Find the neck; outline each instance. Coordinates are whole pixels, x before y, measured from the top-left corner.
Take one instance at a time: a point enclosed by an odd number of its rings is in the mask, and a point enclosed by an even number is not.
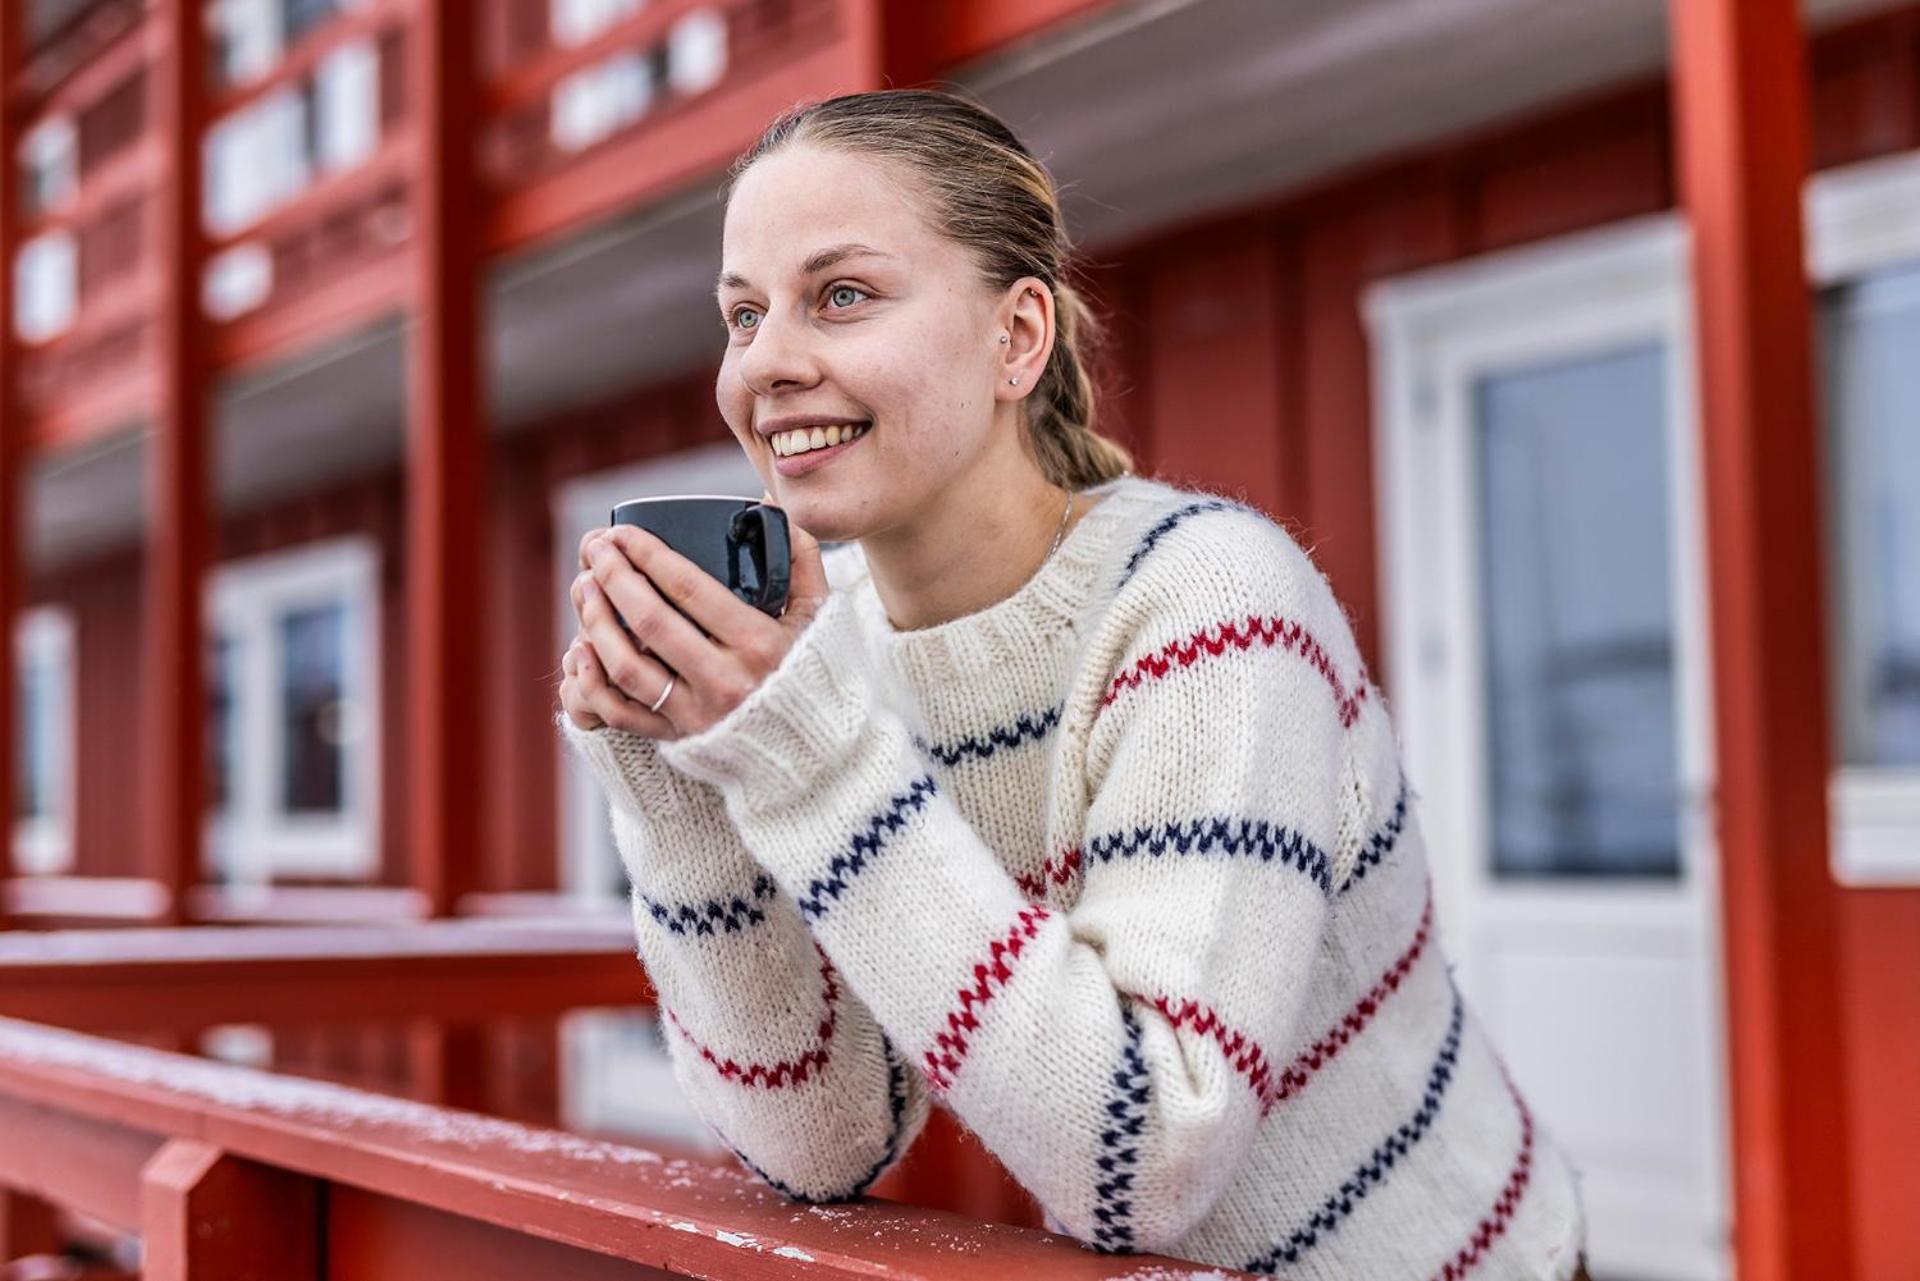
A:
[[[1001,472],[948,486],[912,525],[895,527],[860,540],[873,585],[892,625],[902,631],[925,629],[982,610],[1010,596],[1031,578],[1047,557],[1068,502],[1067,491],[1048,482],[1028,463],[1013,478]],[[1078,516],[1079,501],[1066,527]]]

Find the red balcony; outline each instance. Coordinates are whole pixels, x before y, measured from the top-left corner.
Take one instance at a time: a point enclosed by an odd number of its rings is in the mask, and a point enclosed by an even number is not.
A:
[[[473,131],[485,254],[499,254],[555,238],[717,176],[774,113],[799,99],[878,83],[878,0],[660,0],[592,32],[557,32],[551,0],[485,0],[472,94],[482,121]],[[203,292],[215,368],[229,369],[302,351],[401,312],[409,303],[412,179],[423,159],[405,72],[414,0],[366,0],[299,34],[271,66],[227,87],[210,87],[195,113],[208,169]],[[124,428],[147,413],[156,391],[158,266],[157,183],[171,164],[153,100],[155,64],[166,54],[161,9],[131,0],[101,0],[43,39],[14,79],[11,104],[24,136],[44,127],[72,130],[74,155],[47,207],[23,208],[17,244],[49,243],[57,317],[23,339],[17,392],[38,446],[68,446]],[[292,175],[250,173],[242,134],[286,106],[289,135],[319,136],[325,80],[352,79],[362,115],[335,154],[306,155]],[[248,191],[238,200],[220,198],[236,181]]]

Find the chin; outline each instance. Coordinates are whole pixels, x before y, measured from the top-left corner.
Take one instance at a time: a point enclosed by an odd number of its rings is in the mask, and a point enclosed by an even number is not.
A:
[[[779,493],[777,489],[773,493],[775,503],[787,513],[789,520],[821,542],[841,542],[857,540],[867,532],[870,516],[857,501],[851,504],[838,500],[836,495]]]

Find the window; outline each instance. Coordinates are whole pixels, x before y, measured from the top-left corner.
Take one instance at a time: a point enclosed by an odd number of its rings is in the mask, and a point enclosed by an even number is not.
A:
[[[78,258],[75,237],[63,230],[44,234],[21,245],[14,262],[16,296],[13,321],[17,336],[24,342],[44,342],[64,332],[73,322],[78,302]]]
[[[23,183],[26,212],[31,213],[53,209],[66,202],[72,195],[77,185],[78,135],[72,118],[62,116],[47,120],[26,133],[20,141],[19,170]]]
[[[213,68],[224,84],[232,85],[252,80],[270,71],[280,61],[289,46],[339,12],[358,7],[365,0],[213,0],[207,7],[207,23],[213,43]]]
[[[371,156],[379,142],[379,52],[371,39],[347,43],[325,55],[308,79],[276,89],[258,101],[217,121],[207,132],[203,141],[205,222],[208,233],[227,237],[260,220],[326,174],[351,168]]]
[[[15,626],[16,664],[16,778],[14,852],[15,870],[21,874],[57,874],[71,870],[73,805],[74,645],[72,615],[60,607],[44,606],[23,612]]]
[[[1830,790],[1833,862],[1838,879],[1853,885],[1920,884],[1920,362],[1913,354],[1920,349],[1920,159],[1906,154],[1816,178],[1811,196],[1809,246],[1821,295],[1818,316],[1822,355],[1830,640],[1832,679],[1834,774]]]
[[[724,15],[712,9],[698,9],[681,17],[669,30],[664,42],[651,48],[623,51],[568,77],[555,86],[551,102],[550,133],[555,146],[567,151],[583,150],[621,130],[651,111],[661,87],[682,98],[713,88],[724,76],[727,63],[727,24]],[[566,48],[586,43],[619,21],[642,9],[646,0],[556,0],[551,9],[551,34],[555,43]]]
[[[1680,826],[1666,493],[1666,360],[1663,346],[1650,344],[1491,372],[1478,379],[1474,417],[1480,492],[1480,548],[1483,582],[1492,869],[1496,875],[1679,876]]]
[[[209,858],[220,879],[256,883],[287,875],[349,879],[370,876],[377,867],[377,553],[371,543],[355,537],[222,565],[213,574],[207,657]]]

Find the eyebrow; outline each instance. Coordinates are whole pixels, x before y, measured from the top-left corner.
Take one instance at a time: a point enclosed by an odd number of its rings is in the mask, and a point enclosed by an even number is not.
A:
[[[800,271],[802,276],[810,276],[837,264],[847,258],[864,255],[868,256],[893,257],[889,253],[859,243],[846,243],[817,250],[802,263]],[[745,277],[733,272],[724,272],[718,277],[716,289],[751,287]]]

